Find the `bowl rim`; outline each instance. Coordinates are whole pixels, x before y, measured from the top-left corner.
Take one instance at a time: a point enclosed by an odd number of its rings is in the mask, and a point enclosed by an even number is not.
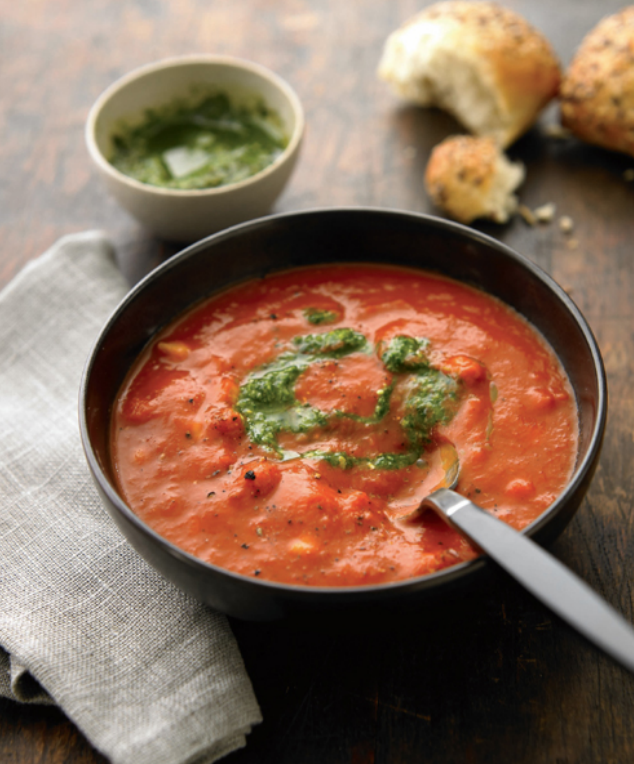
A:
[[[305,117],[303,107],[297,93],[288,82],[274,71],[263,65],[245,58],[222,54],[190,54],[170,57],[138,67],[128,72],[108,86],[98,97],[91,107],[86,120],[84,134],[86,144],[90,157],[102,172],[118,182],[138,191],[159,197],[174,198],[201,198],[221,196],[255,184],[274,172],[294,155],[302,140],[305,129]],[[201,64],[218,65],[255,74],[273,84],[287,98],[295,117],[295,126],[287,145],[275,160],[257,173],[243,180],[217,187],[202,189],[175,189],[156,186],[139,181],[119,171],[109,162],[100,149],[96,139],[96,127],[103,109],[110,99],[130,84],[149,75],[168,69]]]
[[[384,583],[349,586],[319,586],[283,583],[244,575],[203,560],[181,549],[143,522],[133,511],[114,488],[95,455],[90,441],[87,413],[88,382],[97,355],[110,329],[131,302],[154,280],[165,277],[182,262],[215,242],[237,235],[242,230],[268,226],[283,220],[324,215],[366,214],[414,218],[434,229],[442,229],[493,248],[528,270],[557,297],[574,319],[588,346],[597,383],[596,418],[584,457],[576,464],[571,479],[562,492],[550,506],[520,532],[530,537],[534,535],[556,515],[568,499],[581,489],[600,452],[607,418],[608,391],[606,374],[598,344],[587,321],[572,299],[547,272],[527,257],[501,241],[468,226],[436,216],[406,210],[368,206],[322,207],[281,213],[240,223],[206,237],[188,246],[153,269],[128,292],[113,311],[95,340],[84,367],[79,394],[79,420],[82,445],[91,470],[109,501],[143,534],[150,537],[171,556],[182,560],[200,570],[208,570],[250,586],[312,601],[316,604],[329,600],[334,604],[357,603],[373,599],[379,594],[385,597],[415,588],[419,591],[433,588],[438,584],[447,585],[482,571],[493,563],[486,554],[425,575]]]

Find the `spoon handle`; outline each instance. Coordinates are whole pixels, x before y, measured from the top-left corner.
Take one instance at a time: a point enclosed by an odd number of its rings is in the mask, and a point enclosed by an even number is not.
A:
[[[634,673],[634,627],[583,581],[540,546],[454,491],[442,487],[429,495],[422,504],[432,508],[447,522],[474,542],[532,594],[582,634],[629,670]]]

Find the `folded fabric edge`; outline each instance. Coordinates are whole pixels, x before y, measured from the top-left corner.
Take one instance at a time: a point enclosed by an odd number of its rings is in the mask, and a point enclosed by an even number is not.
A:
[[[87,243],[102,248],[112,262],[115,263],[115,250],[105,232],[97,229],[68,234],[55,241],[45,252],[26,263],[23,267],[0,291],[0,299],[21,288],[24,280],[30,278],[32,270],[38,270],[50,260],[56,257],[62,248],[67,256],[77,247],[84,247]],[[83,253],[78,252],[74,255],[81,257]]]
[[[54,701],[25,666],[16,661],[13,656],[9,655],[10,671],[10,686],[13,697],[21,703],[46,705],[55,705]]]
[[[28,671],[25,667],[14,661],[12,656],[0,646],[0,696],[15,702],[36,705],[56,705],[48,694]]]

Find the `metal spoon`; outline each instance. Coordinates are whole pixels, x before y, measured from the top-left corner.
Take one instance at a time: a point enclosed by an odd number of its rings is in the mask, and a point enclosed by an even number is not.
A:
[[[457,485],[460,469],[459,458],[454,445],[444,442],[439,448],[445,475],[438,486],[423,500],[418,508],[400,520],[408,520],[420,515],[426,508],[431,508],[445,521],[476,544],[531,593],[588,639],[629,670],[634,673],[634,627],[586,584],[555,558],[526,536],[516,531],[452,489]]]

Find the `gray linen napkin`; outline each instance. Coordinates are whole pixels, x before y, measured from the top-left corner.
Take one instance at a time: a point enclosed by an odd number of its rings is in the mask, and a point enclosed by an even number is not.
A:
[[[245,736],[262,718],[229,625],[223,616],[191,600],[151,569],[129,546],[102,507],[91,480],[80,443],[77,415],[78,388],[85,359],[102,323],[128,289],[114,263],[111,247],[101,233],[91,232],[66,237],[21,272],[0,295],[0,693],[20,701],[56,702],[96,747],[116,764],[208,764],[245,744]]]

